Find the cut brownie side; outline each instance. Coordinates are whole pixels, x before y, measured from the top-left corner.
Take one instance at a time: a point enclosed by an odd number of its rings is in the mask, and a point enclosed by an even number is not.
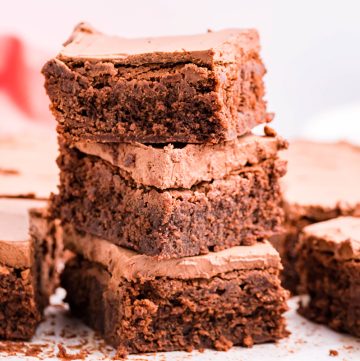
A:
[[[338,331],[347,332],[360,338],[360,218],[348,217],[341,217],[305,227],[300,239],[297,261],[297,267],[300,277],[300,291],[309,294],[310,298],[309,302],[300,304],[299,312],[306,317],[314,321],[325,324]]]
[[[52,103],[51,107],[59,125],[57,131],[73,139],[88,139],[105,142],[137,141],[143,143],[185,142],[190,143],[217,142],[233,139],[248,132],[256,125],[271,120],[271,116],[266,113],[263,78],[265,69],[259,56],[259,44],[257,31],[233,29],[193,36],[139,39],[129,39],[106,36],[85,25],[80,25],[57,57],[44,65],[43,72],[46,78],[45,87]]]
[[[37,326],[41,319],[41,309],[37,306],[36,295],[36,290],[34,286],[35,281],[32,274],[30,267],[24,267],[18,268],[0,265],[0,303],[1,307],[0,312],[0,339],[30,339],[34,334]]]
[[[34,274],[37,277],[36,282],[38,291],[36,295],[39,308],[42,311],[49,303],[49,298],[53,293],[59,284],[59,272],[63,265],[63,254],[62,231],[59,220],[55,220],[50,217],[49,212],[47,208],[33,208],[29,210],[30,218],[30,222],[29,233],[34,242],[34,254],[35,259],[34,268],[35,266]]]
[[[70,234],[65,241],[68,247],[80,255],[68,262],[62,275],[62,285],[67,291],[67,300],[70,304],[73,313],[102,334],[106,341],[125,353],[132,353],[213,348],[225,351],[233,345],[251,346],[255,343],[275,341],[287,335],[283,313],[286,309],[287,292],[282,289],[278,276],[280,264],[278,256],[274,249],[266,243],[249,247],[243,246],[201,256],[161,261],[116,246],[107,241],[97,239],[92,241],[86,240],[86,236],[74,239]]]
[[[53,210],[62,220],[64,224],[71,223],[78,229],[107,239],[119,245],[125,246],[145,254],[163,257],[178,257],[194,255],[237,245],[250,245],[273,234],[282,222],[283,210],[279,207],[280,195],[278,180],[285,172],[285,163],[275,158],[266,159],[258,164],[241,167],[223,179],[200,183],[189,189],[171,189],[162,191],[151,187],[147,187],[137,184],[121,169],[97,157],[85,155],[74,148],[69,148],[62,142],[60,157],[58,163],[61,171],[60,180],[59,195],[53,198]]]
[[[37,209],[31,210],[30,219],[27,211],[32,207],[44,206],[44,202],[24,200],[0,200],[0,339],[29,339],[34,335],[36,328],[42,317],[42,311],[48,304],[50,295],[58,284],[57,259],[61,244],[58,226],[48,219],[44,209]]]
[[[297,140],[291,143],[288,151],[284,152],[282,156],[288,163],[288,170],[286,176],[280,180],[283,193],[285,216],[284,233],[270,240],[280,253],[284,266],[283,277],[283,284],[296,295],[299,282],[299,275],[295,268],[297,253],[297,245],[300,232],[305,226],[341,216],[360,216],[360,188],[357,183],[360,178],[360,148],[344,142],[336,143],[321,143]]]

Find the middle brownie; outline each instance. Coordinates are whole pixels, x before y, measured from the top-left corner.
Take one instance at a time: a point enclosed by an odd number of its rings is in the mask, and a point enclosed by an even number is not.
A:
[[[61,218],[64,224],[71,223],[77,230],[87,232],[106,239],[116,244],[130,248],[144,254],[166,258],[171,258],[198,255],[238,245],[250,245],[277,232],[282,222],[282,211],[279,205],[280,199],[279,179],[285,172],[285,163],[277,158],[277,150],[285,146],[283,142],[275,138],[252,136],[259,146],[251,148],[254,153],[242,158],[242,164],[233,164],[231,171],[227,171],[223,177],[196,183],[188,189],[182,188],[161,189],[136,182],[129,172],[98,156],[86,154],[60,140],[60,154],[58,161],[60,171],[60,180],[59,195],[53,196],[53,208],[55,215]],[[245,148],[244,140],[240,138],[236,149]]]

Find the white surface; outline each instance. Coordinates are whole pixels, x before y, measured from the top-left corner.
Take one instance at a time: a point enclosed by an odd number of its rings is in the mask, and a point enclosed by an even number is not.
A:
[[[221,360],[226,361],[266,361],[285,360],[308,361],[327,361],[332,359],[344,361],[360,361],[360,340],[347,335],[336,333],[323,326],[314,324],[300,317],[295,310],[297,306],[298,298],[292,298],[289,302],[290,310],[286,315],[288,322],[288,328],[291,333],[290,337],[275,344],[256,345],[251,349],[236,347],[227,352],[206,351],[202,353],[196,352],[189,353],[183,352],[162,353],[143,355],[130,355],[127,360],[140,361],[178,361],[182,360],[201,361]],[[41,345],[42,353],[40,359],[57,360],[58,344],[61,343],[65,348],[68,354],[77,354],[80,350],[87,351],[88,355],[85,360],[112,360],[115,354],[112,348],[105,345],[103,341],[79,321],[68,316],[67,306],[61,303],[64,291],[59,289],[53,299],[53,306],[47,309],[45,322],[39,328],[37,334],[31,343],[26,343],[22,351],[13,356],[7,356],[0,352],[0,360],[40,360],[39,358],[23,356],[26,350],[37,345]],[[329,356],[329,350],[335,350],[339,353],[337,357]],[[0,342],[0,349],[4,346],[4,342]]]

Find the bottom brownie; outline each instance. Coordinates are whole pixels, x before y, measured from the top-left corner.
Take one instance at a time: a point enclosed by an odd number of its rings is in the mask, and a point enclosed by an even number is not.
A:
[[[325,324],[337,331],[347,332],[360,337],[360,218],[348,217],[341,217],[328,221],[322,222],[306,227],[300,239],[298,254],[297,269],[300,275],[300,291],[309,294],[309,301],[300,303],[299,312],[304,316],[316,322]]]
[[[103,335],[107,342],[119,349],[121,353],[135,353],[212,348],[225,351],[234,345],[251,346],[255,343],[275,341],[287,335],[283,313],[286,309],[287,292],[281,287],[279,278],[280,258],[269,243],[262,243],[252,246],[240,246],[207,255],[160,261],[148,256],[142,255],[96,238],[65,236],[65,245],[79,255],[68,262],[62,275],[62,285],[67,291],[67,300],[73,313]]]
[[[58,283],[57,261],[60,248],[60,238],[58,233],[59,229],[55,222],[46,219],[46,209],[31,209],[29,218],[28,213],[29,208],[43,206],[45,202],[25,200],[0,200],[0,339],[20,339],[25,340],[29,339],[34,335],[37,325],[41,321],[43,309],[48,305],[49,297],[53,292]]]

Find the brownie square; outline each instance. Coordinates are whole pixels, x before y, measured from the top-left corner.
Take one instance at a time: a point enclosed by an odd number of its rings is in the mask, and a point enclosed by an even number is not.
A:
[[[300,237],[297,261],[297,267],[300,277],[300,292],[309,294],[310,300],[300,304],[299,312],[306,317],[316,322],[326,324],[336,331],[347,332],[360,338],[360,218],[352,217],[340,217],[305,227]]]
[[[49,298],[58,284],[58,262],[61,249],[61,239],[58,223],[49,219],[45,208],[30,209],[34,207],[43,207],[45,202],[37,201],[8,199],[0,201],[0,339],[6,339],[25,340],[29,339],[34,335],[37,325],[41,321],[44,308],[48,305]]]
[[[191,143],[218,142],[233,139],[250,131],[255,125],[270,121],[272,116],[266,113],[263,78],[265,69],[259,55],[259,39],[255,29],[231,29],[199,35],[156,38],[130,39],[104,35],[85,24],[79,24],[59,54],[44,65],[45,87],[51,101],[51,108],[58,122],[58,132],[74,140],[83,139],[105,142],[137,141],[143,143],[156,143],[179,142]]]
[[[277,148],[284,145],[274,138],[254,137],[261,143],[270,145],[267,150],[245,157],[244,164],[239,160],[224,178],[196,183],[189,189],[182,188],[158,189],[156,187],[139,184],[132,178],[131,173],[97,156],[85,154],[61,141],[61,154],[58,160],[60,171],[60,181],[59,194],[52,199],[52,207],[55,216],[60,218],[64,224],[71,223],[79,230],[99,236],[119,245],[124,246],[145,254],[167,258],[197,255],[238,245],[249,245],[268,237],[277,231],[283,219],[283,213],[279,204],[281,196],[278,179],[285,173],[285,164],[277,158]]]
[[[299,275],[295,267],[297,256],[297,245],[300,232],[305,226],[341,216],[360,216],[360,188],[358,184],[360,177],[360,148],[346,142],[330,143],[313,142],[301,140],[291,142],[288,150],[282,153],[281,157],[288,162],[288,170],[286,176],[279,181],[283,192],[283,205],[285,212],[285,221],[284,228],[285,232],[270,240],[280,253],[284,267],[282,277],[284,286],[296,295],[299,282]]]
[[[62,285],[67,291],[67,298],[73,314],[79,317],[101,334],[108,343],[118,348],[120,354],[212,348],[225,351],[234,345],[251,346],[255,343],[271,342],[287,336],[283,314],[286,309],[287,292],[281,287],[279,278],[280,260],[276,250],[268,243],[259,243],[253,246],[239,246],[216,253],[212,252],[206,255],[163,261],[122,248],[102,239],[74,232],[73,228],[65,227],[64,240],[66,247],[75,252],[77,256],[68,262],[62,275]]]

